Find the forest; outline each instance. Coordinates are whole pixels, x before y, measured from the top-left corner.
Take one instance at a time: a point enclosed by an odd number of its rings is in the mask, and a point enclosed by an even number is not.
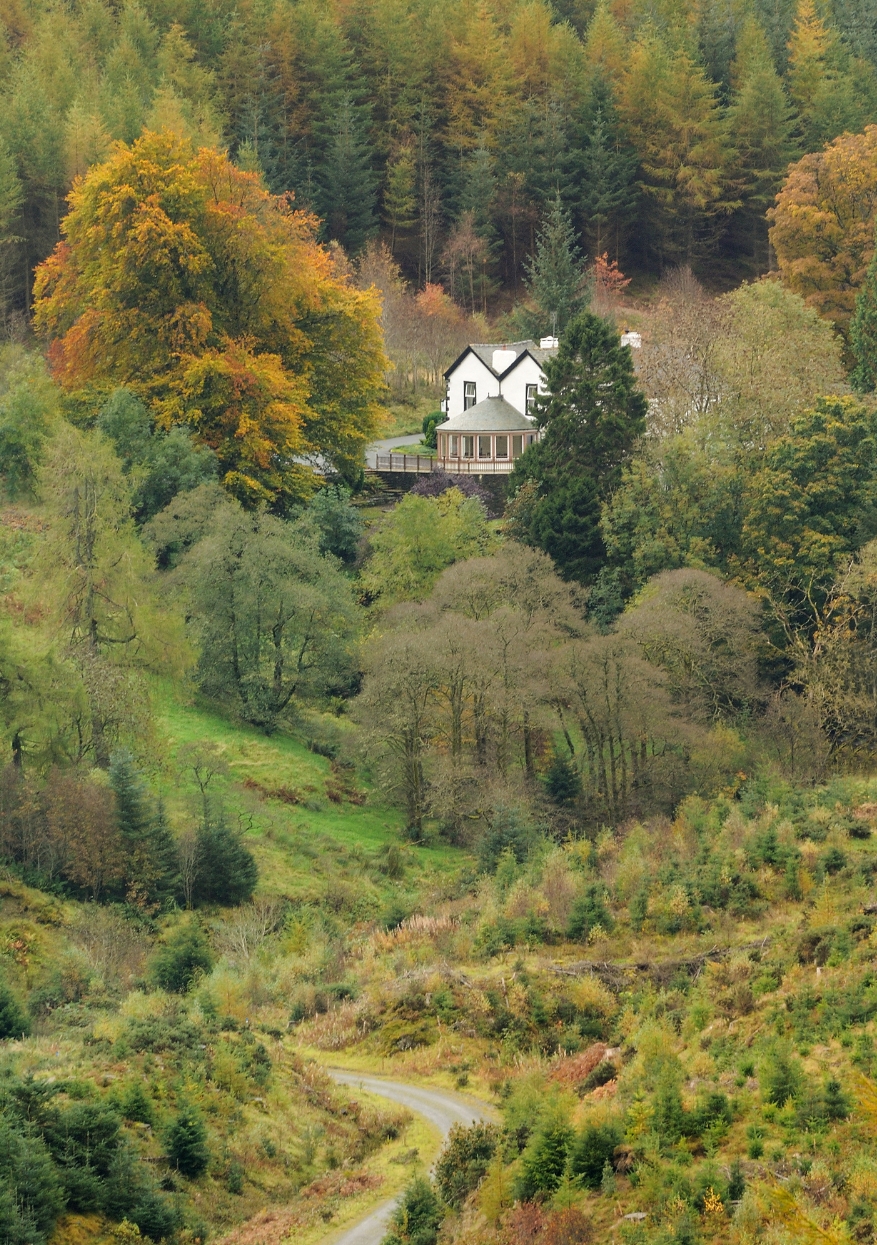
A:
[[[370,0],[109,4],[0,0],[0,730],[0,1245],[318,1244],[395,1198],[383,1245],[854,1245],[877,1237],[877,776],[877,16],[865,0],[524,0],[509,4]],[[533,412],[541,435],[500,482],[431,471],[406,488],[364,467],[369,444],[435,433],[444,371],[465,342],[558,335]],[[338,1070],[396,1079],[477,1105],[483,1121],[440,1138],[425,1117],[329,1075]]]
[[[877,20],[867,0],[611,0],[532,0],[528,3],[399,0],[236,4],[224,0],[55,6],[30,0],[4,0],[0,76],[4,121],[0,159],[0,222],[5,316],[26,315],[32,300],[32,269],[55,249],[72,181],[111,152],[113,142],[170,127],[200,146],[225,148],[240,168],[260,172],[268,189],[320,217],[320,236],[355,258],[371,238],[383,241],[415,290],[439,283],[471,311],[507,312],[523,295],[540,225],[556,199],[567,213],[577,246],[590,263],[605,254],[643,282],[674,266],[688,263],[711,288],[728,288],[773,266],[765,217],[791,163],[877,121]]]

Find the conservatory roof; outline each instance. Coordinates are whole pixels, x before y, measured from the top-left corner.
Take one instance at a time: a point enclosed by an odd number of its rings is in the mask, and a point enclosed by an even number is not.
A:
[[[462,413],[454,416],[438,426],[437,431],[456,433],[477,433],[521,431],[534,429],[534,422],[522,414],[501,396],[487,397]]]

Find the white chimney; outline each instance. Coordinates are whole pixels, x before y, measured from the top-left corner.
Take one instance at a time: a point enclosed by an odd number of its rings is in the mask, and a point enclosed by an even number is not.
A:
[[[513,350],[506,348],[494,349],[492,356],[492,367],[495,373],[502,373],[514,362],[517,357],[517,353]]]
[[[539,344],[541,349],[554,349],[559,347],[559,338],[552,336],[541,338]]]

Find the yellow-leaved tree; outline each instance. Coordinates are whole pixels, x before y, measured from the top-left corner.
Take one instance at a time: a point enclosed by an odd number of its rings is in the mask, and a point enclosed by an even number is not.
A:
[[[65,389],[94,407],[109,390],[122,385],[141,396],[161,426],[184,425],[216,452],[225,486],[246,505],[264,502],[281,511],[311,491],[314,472],[305,464],[309,455],[319,455],[349,480],[359,472],[363,446],[378,426],[384,359],[377,294],[355,289],[330,252],[316,242],[316,219],[266,191],[256,174],[239,170],[221,153],[167,132],[145,134],[130,146],[118,142],[111,156],[74,184],[62,242],[38,270],[35,285],[35,321],[49,339],[52,370]]]

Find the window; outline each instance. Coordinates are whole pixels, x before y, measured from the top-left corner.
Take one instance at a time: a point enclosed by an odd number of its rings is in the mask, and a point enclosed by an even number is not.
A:
[[[450,449],[450,457],[454,458],[458,457],[459,451],[458,443],[459,439],[457,435],[452,435],[449,437]]]
[[[461,436],[462,446],[462,458],[474,458],[474,436]]]
[[[538,385],[534,384],[527,384],[525,391],[525,413],[529,416],[534,415],[534,406],[538,393]]]
[[[512,440],[512,454],[513,458],[519,457],[523,451],[523,439],[522,435],[513,435]]]
[[[504,435],[496,437],[496,442],[495,457],[498,459],[504,459],[508,458],[508,436]]]
[[[464,410],[468,410],[476,405],[476,382],[467,382],[464,382]]]
[[[536,434],[526,434],[526,444],[529,448],[535,441],[536,439]]]
[[[491,436],[478,436],[478,457],[481,459],[487,459],[491,458]]]

